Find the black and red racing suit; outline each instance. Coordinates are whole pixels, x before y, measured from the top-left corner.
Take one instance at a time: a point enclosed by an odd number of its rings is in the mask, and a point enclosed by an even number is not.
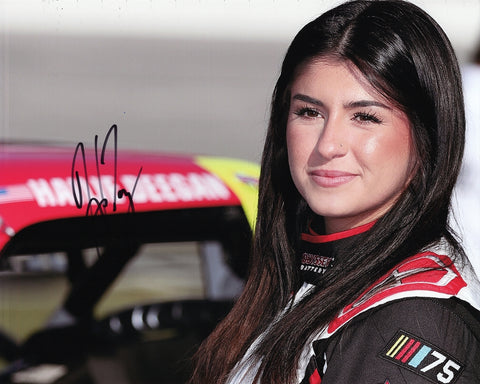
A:
[[[478,281],[467,265],[461,269],[453,264],[449,256],[437,250],[429,250],[409,258],[388,273],[339,314],[308,346],[300,365],[298,375],[301,384],[338,384],[342,383],[371,384],[411,384],[430,383],[467,384],[480,383],[480,293]],[[372,226],[368,225],[338,234],[323,236],[312,233],[302,234],[301,266],[305,282],[302,291],[307,293],[336,260],[329,254],[336,244]]]
[[[480,284],[469,265],[457,266],[440,246],[408,258],[386,274],[337,315],[324,330],[318,332],[305,347],[297,371],[297,383],[304,384],[468,384],[480,383]],[[301,267],[304,284],[295,296],[295,301],[300,300],[311,292],[320,282],[325,273],[334,273],[333,263],[343,265],[342,260],[334,260],[334,249],[342,242],[356,243],[355,236],[369,229],[372,223],[351,230],[331,235],[318,235],[312,232],[303,234],[300,247]],[[251,357],[258,339],[230,374],[227,384],[251,384],[259,368],[261,359]]]

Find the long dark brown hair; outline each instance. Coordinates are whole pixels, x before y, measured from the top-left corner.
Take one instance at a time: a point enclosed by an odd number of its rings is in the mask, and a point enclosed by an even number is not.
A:
[[[464,142],[464,116],[462,90],[457,61],[449,40],[435,21],[414,4],[397,0],[358,0],[345,3],[325,13],[305,26],[295,37],[286,54],[272,98],[270,123],[263,152],[258,214],[249,277],[244,291],[232,311],[200,348],[196,357],[196,366],[191,383],[224,383],[232,369],[259,334],[264,334],[253,355],[254,361],[260,362],[261,383],[290,383],[294,381],[299,357],[309,337],[324,326],[341,310],[377,279],[405,258],[438,241],[442,237],[447,239],[454,251],[462,257],[463,253],[447,224],[452,190],[461,164]],[[346,261],[332,273],[326,275],[314,292],[284,314],[281,321],[273,323],[275,316],[287,306],[292,294],[301,286],[296,249],[300,229],[311,213],[292,182],[288,165],[285,131],[290,98],[290,87],[302,65],[320,57],[333,57],[353,64],[373,87],[407,115],[411,124],[417,164],[417,170],[408,187],[389,211],[376,222],[372,229],[363,234],[354,249],[337,249],[339,259]]]

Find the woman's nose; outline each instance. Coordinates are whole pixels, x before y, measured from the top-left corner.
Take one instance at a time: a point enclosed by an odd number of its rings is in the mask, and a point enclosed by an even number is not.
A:
[[[318,138],[316,149],[320,155],[326,159],[331,159],[344,156],[348,151],[348,140],[347,133],[341,122],[333,118],[327,118],[325,122],[324,126]]]

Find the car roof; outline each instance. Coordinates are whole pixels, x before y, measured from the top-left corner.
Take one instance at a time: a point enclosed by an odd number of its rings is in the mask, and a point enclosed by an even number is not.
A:
[[[227,207],[240,207],[252,227],[255,219],[259,165],[247,161],[227,158],[172,154],[149,151],[118,150],[112,146],[104,149],[85,146],[81,143],[74,145],[61,145],[30,143],[0,143],[0,251],[21,232],[40,224],[93,216],[136,215],[146,215],[157,212]]]

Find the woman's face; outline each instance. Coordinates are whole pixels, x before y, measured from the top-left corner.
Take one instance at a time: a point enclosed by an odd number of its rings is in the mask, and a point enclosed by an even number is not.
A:
[[[354,67],[343,62],[325,59],[313,61],[305,66],[292,84],[290,106],[286,133],[290,171],[297,189],[315,213],[324,217],[327,234],[342,231],[373,221],[385,213],[392,205],[407,185],[413,173],[415,158],[409,121],[406,115],[373,90]]]

